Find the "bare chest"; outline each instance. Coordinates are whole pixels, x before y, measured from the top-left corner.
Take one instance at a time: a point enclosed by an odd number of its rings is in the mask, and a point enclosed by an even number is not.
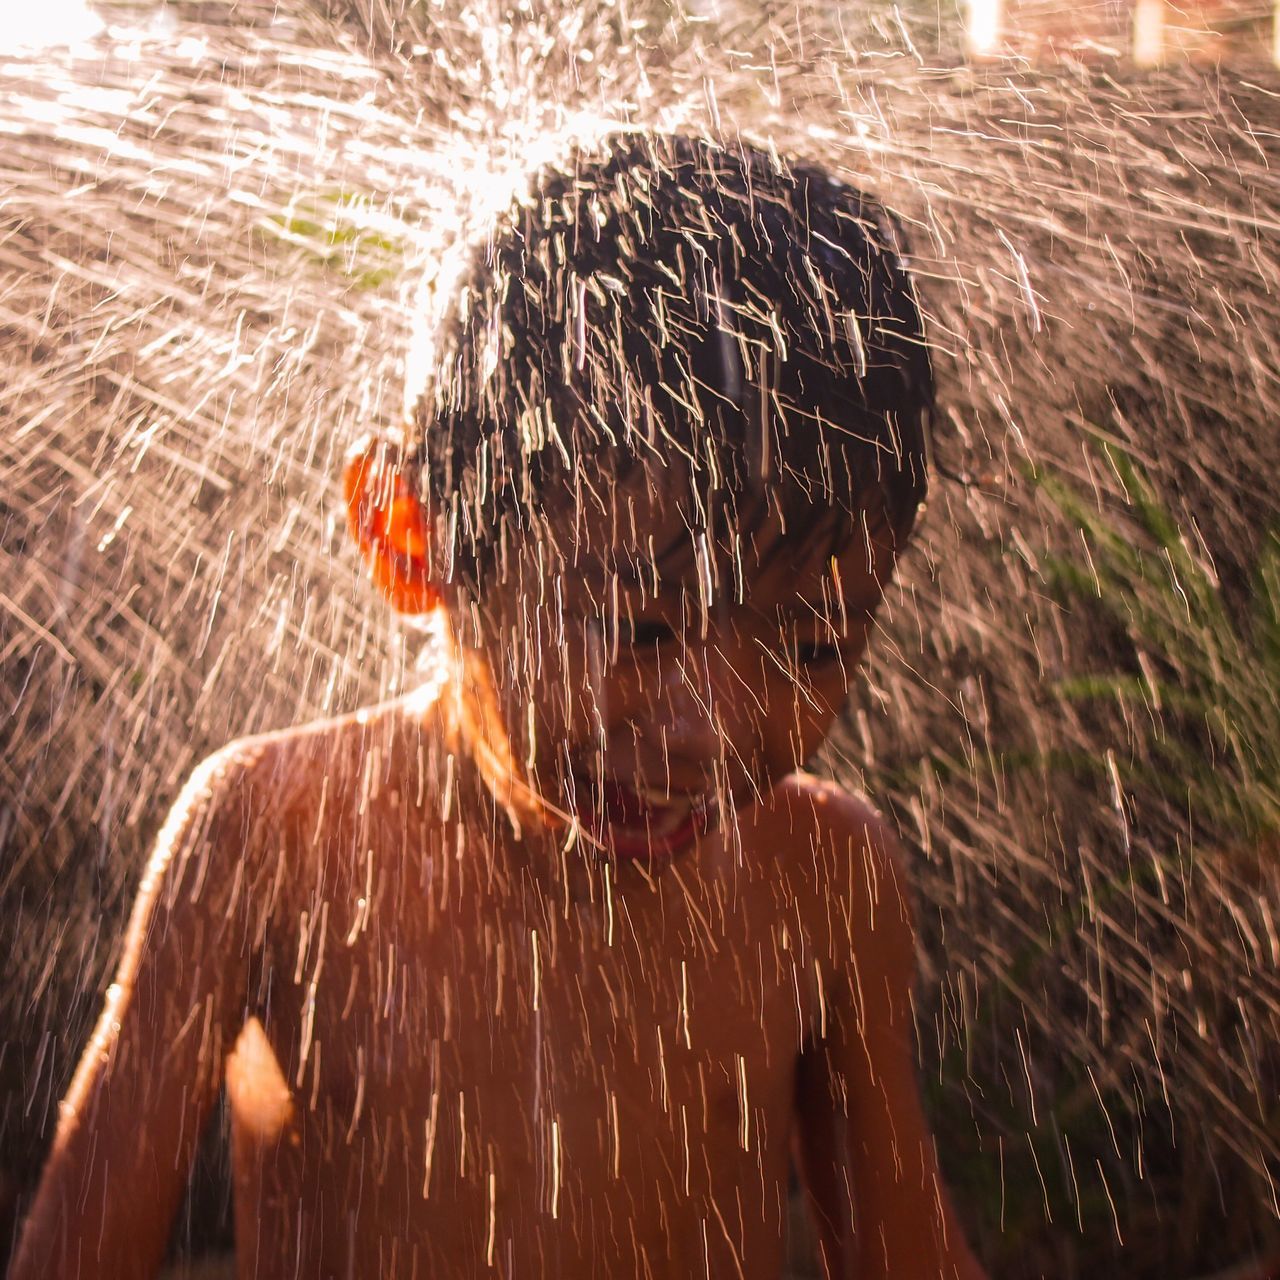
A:
[[[434,1099],[473,1094],[491,1109],[568,1113],[607,1087],[630,1110],[695,1106],[704,1132],[727,1097],[735,1110],[755,1078],[762,1103],[775,1085],[785,1085],[814,1014],[814,974],[797,924],[760,895],[735,900],[732,920],[713,920],[707,906],[658,909],[615,887],[613,904],[542,901],[532,911],[478,888],[432,908],[412,891],[393,898],[361,892],[359,882],[338,885],[298,917],[296,936],[277,942],[265,1022],[297,1103],[309,1112],[350,1103],[349,1127],[375,1104],[420,1110]]]
[[[737,1243],[781,1213],[796,1060],[816,1014],[813,969],[797,918],[774,887],[744,885],[718,896],[614,882],[581,901],[517,891],[455,860],[436,864],[392,892],[376,873],[334,875],[275,939],[264,1025],[294,1102],[289,1137],[274,1148],[259,1174],[258,1201],[324,1202],[326,1222],[356,1214],[364,1224],[356,1235],[428,1249],[436,1267],[445,1259],[489,1259],[504,1247],[557,1249],[558,1270],[619,1249],[604,1240],[623,1202],[638,1250],[708,1251],[707,1223],[713,1206],[735,1205]]]

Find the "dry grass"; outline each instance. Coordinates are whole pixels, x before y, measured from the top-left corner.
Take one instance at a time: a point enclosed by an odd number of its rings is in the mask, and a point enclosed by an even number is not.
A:
[[[240,733],[357,704],[404,681],[405,645],[373,607],[342,543],[332,479],[342,450],[360,429],[397,422],[412,262],[432,252],[460,199],[449,179],[585,109],[645,120],[717,121],[818,156],[881,193],[908,218],[943,391],[935,494],[857,704],[829,762],[894,809],[914,857],[928,962],[918,1012],[925,1069],[948,1165],[998,1274],[1186,1276],[1275,1243],[1280,1021],[1277,861],[1247,876],[1220,854],[1234,839],[1161,799],[1111,785],[1112,771],[1044,767],[1055,756],[1140,753],[1146,724],[1053,697],[1051,681],[1125,649],[1104,616],[1053,598],[1040,570],[1044,547],[1070,554],[1075,534],[1024,482],[1025,463],[1045,463],[1115,499],[1114,478],[1089,471],[1082,425],[1096,422],[1127,444],[1238,601],[1265,525],[1273,520],[1280,320],[1280,142],[1275,79],[1177,70],[1145,80],[1116,66],[964,71],[921,29],[804,6],[697,24],[605,5],[511,13],[483,6],[415,9],[417,27],[392,22],[380,4],[308,9],[173,5],[171,30],[103,39],[97,61],[63,55],[0,61],[0,679],[7,712],[0,766],[0,945],[13,959],[0,1005],[0,1132],[6,1165],[28,1182],[89,1017],[142,852],[179,780],[203,752]]]

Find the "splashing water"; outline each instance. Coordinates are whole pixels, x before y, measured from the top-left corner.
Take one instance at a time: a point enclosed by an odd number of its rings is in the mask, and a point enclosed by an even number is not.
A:
[[[1275,80],[1266,67],[1139,73],[1117,58],[962,65],[958,37],[912,10],[521,4],[377,6],[238,6],[234,26],[188,4],[155,29],[112,9],[92,62],[82,50],[0,55],[0,331],[0,683],[8,715],[0,768],[0,939],[13,964],[0,1009],[0,1189],[29,1186],[113,960],[123,912],[164,811],[196,761],[232,737],[362,705],[414,686],[424,638],[384,618],[346,547],[336,479],[344,450],[363,429],[396,429],[430,352],[410,331],[420,280],[561,139],[630,124],[741,134],[822,163],[883,199],[905,221],[940,387],[931,505],[892,590],[852,707],[821,765],[891,809],[911,853],[926,964],[916,1026],[938,1142],[972,1232],[995,1274],[1197,1275],[1276,1245],[1280,1162],[1280,866],[1274,829],[1224,830],[1206,796],[1217,783],[1275,787],[1276,779],[1230,773],[1232,753],[1151,693],[1187,667],[1202,636],[1151,634],[1062,587],[1052,567],[1068,562],[1097,597],[1130,598],[1093,553],[1110,528],[1142,544],[1123,470],[1099,461],[1098,434],[1137,460],[1176,529],[1162,564],[1184,552],[1234,614],[1265,591],[1278,405]],[[1062,680],[1102,670],[1134,678],[1106,700],[1066,697]],[[1105,522],[1101,533],[1045,498],[1045,474]],[[1180,745],[1183,786],[1157,786],[1171,740]],[[1276,678],[1260,645],[1260,703],[1274,717]]]
[[[5,13],[3,31],[0,35],[0,53],[10,54],[55,46],[75,46],[99,34],[103,27],[101,20],[80,0],[60,0],[60,2],[35,8],[14,6]]]

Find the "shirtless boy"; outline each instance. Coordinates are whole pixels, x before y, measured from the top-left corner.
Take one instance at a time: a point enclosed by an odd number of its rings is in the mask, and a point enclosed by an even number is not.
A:
[[[440,679],[411,697],[337,720],[232,744],[197,771],[165,826],[141,887],[120,971],[70,1091],[13,1276],[150,1277],[160,1263],[199,1134],[223,1084],[230,1099],[238,1270],[243,1277],[776,1277],[782,1269],[788,1174],[793,1153],[805,1178],[827,1274],[914,1280],[979,1276],[949,1207],[917,1095],[911,1034],[912,928],[890,837],[865,802],[800,771],[837,717],[924,489],[924,432],[932,385],[916,307],[885,214],[856,191],[742,145],[624,134],[545,171],[425,294],[427,384],[403,440],[372,440],[351,455],[345,479],[353,529],[376,584],[398,610],[448,619]]]

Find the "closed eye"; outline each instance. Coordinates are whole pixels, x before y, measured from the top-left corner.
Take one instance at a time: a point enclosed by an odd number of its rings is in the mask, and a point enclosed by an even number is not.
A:
[[[674,638],[674,633],[669,624],[659,620],[635,619],[619,618],[617,625],[617,641],[620,646],[649,649],[668,642]]]
[[[798,665],[806,667],[823,667],[840,662],[842,655],[841,645],[834,643],[801,643],[796,646],[795,654]]]

